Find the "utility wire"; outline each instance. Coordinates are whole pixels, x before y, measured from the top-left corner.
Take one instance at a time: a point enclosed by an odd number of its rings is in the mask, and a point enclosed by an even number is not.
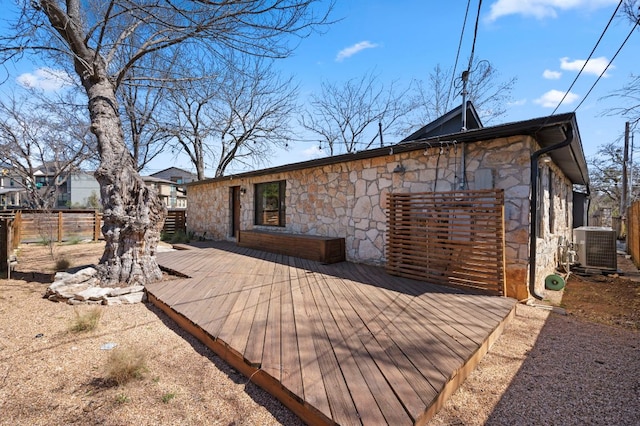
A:
[[[601,78],[605,74],[609,67],[615,59],[633,33],[640,23],[640,20],[637,20],[635,24],[623,42],[614,55],[605,68],[593,84],[587,93],[576,107],[574,110],[574,113],[580,107],[587,98]]]
[[[592,50],[587,59],[578,73],[575,77],[569,88],[564,95],[558,104],[550,115],[554,115],[566,98],[584,70],[589,60],[590,60],[609,27],[611,23],[615,17],[619,9],[623,2],[623,0],[620,0],[616,8]]]
[[[482,4],[482,0],[479,0],[477,13],[474,31],[471,53],[469,60],[469,64],[467,68],[468,72],[471,68],[475,52],[475,48],[477,37],[479,21],[480,13]]]
[[[447,104],[445,106],[445,111],[448,111],[448,103],[451,98],[451,94],[456,76],[456,72],[460,54],[464,33],[466,28],[466,24],[471,0],[468,0],[463,22],[463,26],[462,27],[455,61],[453,69],[453,74],[450,81],[450,85],[446,100]]]

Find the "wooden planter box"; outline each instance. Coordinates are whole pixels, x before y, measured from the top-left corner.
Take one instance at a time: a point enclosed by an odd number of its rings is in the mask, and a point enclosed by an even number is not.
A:
[[[239,231],[237,241],[239,246],[280,254],[303,258],[324,263],[337,263],[345,260],[345,238],[315,236],[250,230],[251,231]]]

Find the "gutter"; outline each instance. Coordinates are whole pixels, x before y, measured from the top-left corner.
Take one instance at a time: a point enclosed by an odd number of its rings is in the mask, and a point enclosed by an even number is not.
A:
[[[536,226],[538,213],[537,209],[538,187],[538,182],[539,166],[538,161],[541,156],[550,152],[570,145],[573,139],[573,128],[569,122],[565,134],[566,139],[562,142],[541,149],[532,153],[531,158],[531,178],[530,176],[531,186],[530,215],[530,237],[529,276],[529,292],[536,300],[541,300],[544,298],[537,294],[535,288],[536,267],[537,257],[537,231]]]

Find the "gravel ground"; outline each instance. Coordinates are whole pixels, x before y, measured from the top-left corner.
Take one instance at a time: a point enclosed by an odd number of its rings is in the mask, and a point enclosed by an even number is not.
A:
[[[47,275],[24,274],[24,280],[0,280],[0,425],[100,424],[105,425],[265,425],[274,424],[297,425],[301,422],[276,400],[246,380],[193,338],[180,330],[161,312],[148,305],[102,307],[103,315],[97,330],[79,334],[68,331],[76,311],[70,306],[41,299],[47,285],[30,281]],[[591,323],[530,306],[517,305],[515,318],[472,374],[431,421],[430,425],[640,425],[640,335],[638,331]],[[105,383],[105,364],[109,353],[100,346],[112,342],[121,347],[140,347],[147,353],[147,371],[143,378],[118,387]],[[58,256],[66,255],[77,263],[88,257],[94,263],[101,250],[98,244],[59,249]],[[38,271],[48,271],[46,255],[31,247],[28,256],[22,252],[23,265],[43,265]]]
[[[586,322],[538,308],[518,304],[515,318],[476,369],[432,420],[430,425],[640,425],[640,335],[637,331]]]

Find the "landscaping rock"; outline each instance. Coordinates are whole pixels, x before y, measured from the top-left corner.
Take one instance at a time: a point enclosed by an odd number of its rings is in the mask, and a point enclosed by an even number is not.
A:
[[[91,300],[96,301],[103,300],[103,298],[113,290],[110,288],[94,287],[90,287],[76,294],[74,298],[83,301],[87,301]]]
[[[115,297],[132,293],[142,292],[144,290],[144,286],[138,285],[139,286],[121,287],[112,289],[108,295],[110,297]]]
[[[65,302],[73,305],[86,304],[101,304],[110,305],[140,303],[145,300],[144,286],[141,285],[115,288],[109,287],[100,287],[98,278],[95,276],[97,272],[95,268],[90,267],[81,270],[73,274],[65,272],[60,272],[56,273],[54,281],[46,290],[44,297],[52,301]]]

